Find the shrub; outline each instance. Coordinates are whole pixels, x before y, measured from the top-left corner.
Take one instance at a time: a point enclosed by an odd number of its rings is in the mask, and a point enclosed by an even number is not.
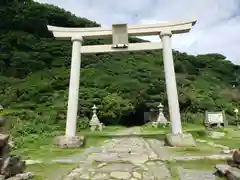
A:
[[[89,119],[85,117],[86,118],[80,118],[77,122],[77,129],[81,130],[86,129],[88,129],[90,127],[89,123]]]
[[[204,113],[191,113],[187,112],[189,113],[184,113],[182,116],[182,120],[184,124],[192,123],[197,124],[203,124],[204,120]]]
[[[201,138],[206,137],[208,133],[207,132],[206,130],[191,130],[193,131],[188,131],[186,132],[190,133],[195,137]]]

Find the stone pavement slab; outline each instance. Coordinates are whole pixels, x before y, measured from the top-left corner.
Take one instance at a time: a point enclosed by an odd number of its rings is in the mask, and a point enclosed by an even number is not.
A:
[[[180,167],[178,169],[180,180],[216,180],[216,176],[212,173],[214,172],[209,171],[195,170],[191,169],[187,169]]]

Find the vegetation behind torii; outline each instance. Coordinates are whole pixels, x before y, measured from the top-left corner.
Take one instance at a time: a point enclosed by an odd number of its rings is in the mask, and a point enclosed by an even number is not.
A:
[[[71,42],[55,40],[47,29],[46,24],[59,26],[76,27],[94,27],[100,25],[94,22],[83,18],[79,18],[64,10],[52,5],[41,4],[28,0],[6,0],[0,2],[1,21],[0,26],[0,102],[5,108],[4,113],[8,118],[9,125],[13,136],[26,136],[30,134],[48,134],[64,128],[66,116],[71,53]],[[79,128],[86,128],[87,119],[91,117],[91,108],[95,103],[99,109],[98,113],[100,120],[107,124],[114,124],[131,125],[143,123],[143,112],[155,107],[161,102],[165,105],[166,116],[168,116],[167,98],[165,88],[162,55],[160,51],[144,51],[140,52],[129,52],[109,54],[99,54],[83,55],[82,59],[79,117]],[[221,54],[210,54],[194,56],[174,51],[175,68],[177,75],[177,80],[182,120],[187,123],[202,123],[204,116],[204,111],[217,111],[226,110],[228,121],[233,122],[234,116],[234,108],[240,105],[240,66],[234,65]],[[85,44],[103,44],[103,40],[84,41]],[[138,42],[143,40],[131,37],[130,42]]]

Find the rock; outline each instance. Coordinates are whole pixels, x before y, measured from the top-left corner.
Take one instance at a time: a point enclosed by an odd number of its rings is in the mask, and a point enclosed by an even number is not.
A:
[[[222,148],[221,153],[228,154],[229,154],[233,152],[229,149],[223,149]]]
[[[231,168],[232,167],[226,164],[218,164],[214,167],[216,168],[219,173],[220,171],[220,174],[225,175],[227,171],[227,170]]]
[[[238,149],[234,151],[233,156],[232,158],[235,163],[240,164],[240,149]]]
[[[1,158],[4,157],[8,156],[10,152],[11,148],[9,144],[6,144],[6,145],[0,148],[0,156]]]
[[[168,135],[167,133],[165,140],[166,144],[170,146],[183,147],[192,147],[196,146],[196,143],[192,135],[188,133],[184,133],[175,135],[170,133]]]
[[[12,176],[14,177],[11,177],[4,180],[24,180],[20,177]]]
[[[5,146],[8,142],[9,138],[9,135],[5,134],[0,134],[0,147],[1,147]]]
[[[162,179],[167,180],[171,179],[171,175],[169,169],[165,166],[167,165],[163,164],[160,165],[153,162],[151,162],[151,163],[147,165],[149,170],[148,171],[155,177],[157,178],[155,179]]]
[[[80,178],[81,179],[89,179],[90,178],[89,173],[85,173],[81,175]]]
[[[11,144],[13,147],[13,144],[9,138],[9,135],[5,134],[0,134],[0,180],[26,180],[32,178],[32,175],[28,173],[23,173],[26,167],[25,162],[26,161],[22,161],[20,157],[10,155],[11,148]]]
[[[142,177],[142,175],[141,174],[137,172],[133,172],[133,176],[138,179],[141,179]]]
[[[109,175],[111,175],[111,177],[118,179],[125,180],[129,179],[131,176],[132,175],[128,172],[113,172]]]
[[[20,173],[23,173],[26,167],[25,164],[25,162],[20,160],[20,158],[15,156],[8,156],[10,157],[6,158],[4,162],[2,167],[1,168],[1,174],[6,176],[7,177],[11,177],[16,175]]]
[[[240,169],[233,167],[232,167],[227,170],[225,176],[226,174],[227,180],[240,180]]]
[[[148,172],[143,172],[143,178],[141,179],[146,180],[154,180],[155,179],[153,175],[152,175]]]
[[[103,173],[97,173],[96,176],[95,174],[93,178],[92,176],[92,180],[101,180],[108,179],[108,175]]]
[[[213,172],[209,171],[201,170],[190,169],[186,169],[182,167],[180,167],[178,168],[179,178],[181,180],[196,180],[194,179],[199,180],[216,180],[216,177]]]
[[[28,173],[24,173],[18,174],[14,177],[20,178],[22,180],[28,180],[34,177],[34,174],[30,172],[26,172]]]
[[[5,117],[1,116],[0,117],[0,127],[4,126],[4,125],[6,121]]]
[[[55,138],[55,140],[54,144],[61,148],[77,148],[82,147],[86,144],[85,143],[86,140],[84,136],[77,136],[71,137],[63,136],[59,136]]]
[[[225,133],[224,132],[220,132],[212,131],[210,132],[209,132],[208,136],[215,139],[218,139],[225,136]]]
[[[25,160],[25,164],[27,165],[38,164],[42,163],[42,161],[36,160]]]
[[[117,171],[130,171],[131,173],[132,169],[133,171],[134,165],[125,163],[113,163],[115,164],[110,164],[105,166],[101,168],[99,168],[102,172],[106,172]]]
[[[200,139],[196,139],[197,142],[206,143],[208,141]]]
[[[97,164],[97,168],[101,168],[107,165],[107,163],[103,162],[105,163],[102,163],[98,165]]]
[[[13,140],[9,140],[8,144],[12,149],[15,145],[15,144]]]

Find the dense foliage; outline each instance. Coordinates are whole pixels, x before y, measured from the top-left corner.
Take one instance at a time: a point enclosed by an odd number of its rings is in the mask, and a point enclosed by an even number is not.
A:
[[[12,132],[14,136],[47,132],[60,129],[64,127],[66,115],[71,52],[71,42],[55,40],[47,30],[46,24],[71,27],[94,27],[99,25],[94,22],[83,18],[79,18],[55,6],[44,4],[39,4],[30,0],[3,0],[0,4],[1,21],[0,26],[0,102],[5,108],[5,114],[11,122]],[[167,101],[164,80],[162,54],[159,50],[145,52],[135,52],[108,54],[100,54],[84,55],[82,62],[79,115],[81,122],[78,127],[83,128],[87,127],[87,118],[91,117],[91,108],[95,103],[99,108],[99,117],[104,123],[113,124],[142,124],[143,112],[156,107],[160,101],[165,105],[167,115]],[[240,66],[234,65],[221,54],[210,54],[194,56],[174,51],[174,55],[180,104],[183,121],[194,123],[201,123],[204,116],[204,111],[216,111],[225,110],[230,120],[234,117],[233,109],[240,105]],[[85,41],[85,44],[103,44],[104,40]],[[134,42],[142,41],[132,37],[130,41]]]

